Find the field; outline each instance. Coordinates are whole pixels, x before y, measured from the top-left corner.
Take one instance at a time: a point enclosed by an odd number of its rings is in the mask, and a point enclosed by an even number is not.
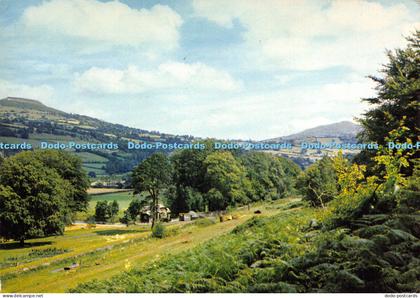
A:
[[[120,210],[124,210],[127,209],[130,203],[133,198],[132,193],[131,191],[127,192],[128,191],[120,191],[122,192],[108,193],[97,195],[91,195],[91,198],[89,204],[89,208],[90,210],[94,210],[95,206],[98,201],[106,201],[111,202],[115,200],[118,202]]]
[[[65,292],[81,283],[95,279],[103,280],[130,268],[143,266],[149,261],[155,261],[169,254],[177,254],[209,240],[227,233],[237,226],[254,216],[254,211],[259,210],[263,213],[257,216],[269,216],[282,212],[281,206],[298,200],[291,198],[269,203],[255,205],[249,210],[245,208],[233,212],[239,217],[235,220],[208,225],[201,225],[188,222],[176,222],[168,224],[168,230],[173,235],[163,239],[155,239],[150,237],[149,227],[145,225],[124,227],[108,225],[91,228],[87,226],[70,228],[61,236],[50,237],[28,241],[27,245],[23,248],[19,248],[15,242],[1,243],[0,258],[1,267],[0,272],[4,292]],[[72,270],[64,270],[64,266],[69,268],[72,264],[76,264]]]
[[[77,221],[86,221],[90,217],[94,216],[96,203],[99,201],[106,201],[111,202],[115,200],[119,203],[119,217],[123,216],[123,211],[127,209],[130,203],[133,198],[132,191],[129,191],[120,189],[98,188],[93,188],[88,190],[88,194],[90,195],[90,199],[89,204],[87,211],[83,212],[77,212],[73,219]]]

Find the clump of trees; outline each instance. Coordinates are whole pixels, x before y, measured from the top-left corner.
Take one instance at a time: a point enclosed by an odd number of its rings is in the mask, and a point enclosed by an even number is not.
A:
[[[33,151],[19,153],[4,160],[0,165],[0,234],[3,238],[18,240],[22,246],[25,240],[38,237],[44,237],[49,235],[62,234],[64,230],[64,226],[69,223],[74,212],[83,210],[87,207],[88,201],[86,190],[88,186],[88,180],[79,159],[63,151]]]
[[[147,158],[134,169],[132,176],[132,185],[134,189],[134,194],[142,194],[139,198],[133,201],[121,220],[121,222],[128,224],[135,221],[141,209],[145,204],[151,206],[152,218],[152,227],[158,218],[157,211],[159,202],[165,199],[173,214],[187,212],[191,210],[198,211],[216,211],[263,200],[272,200],[281,198],[288,194],[295,193],[295,181],[301,170],[296,164],[289,160],[261,152],[236,152],[213,149],[212,141],[208,140],[204,150],[182,150],[176,151],[168,157],[161,153],[156,153]]]
[[[118,202],[115,200],[111,202],[105,201],[99,201],[96,203],[95,210],[95,220],[98,222],[106,222],[111,221],[113,222],[118,214],[119,210],[119,206]]]
[[[304,200],[308,201],[313,207],[320,207],[325,208],[327,202],[331,201],[337,194],[337,177],[336,172],[333,166],[333,160],[328,157],[323,157],[323,158],[310,166],[298,176],[297,186],[302,194]]]

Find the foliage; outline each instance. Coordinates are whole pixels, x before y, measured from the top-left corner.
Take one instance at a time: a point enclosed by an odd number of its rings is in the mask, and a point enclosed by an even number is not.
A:
[[[168,256],[161,258],[140,269],[133,269],[115,276],[106,281],[94,281],[81,284],[71,292],[147,292],[151,293],[160,292],[243,292],[252,291],[250,281],[246,279],[255,271],[260,270],[262,264],[277,256],[278,258],[287,259],[297,254],[305,247],[307,243],[299,243],[299,227],[304,227],[314,210],[307,210],[298,214],[293,212],[281,214],[272,218],[256,218],[246,223],[244,228],[239,228],[227,235],[219,237],[189,251],[173,256]]]
[[[74,190],[68,181],[63,179],[54,168],[46,167],[44,163],[39,159],[37,155],[30,152],[21,153],[9,158],[5,159],[1,166],[0,177],[0,235],[5,238],[19,240],[22,246],[27,239],[63,233],[67,215],[72,211],[67,202],[73,200]]]
[[[213,140],[207,140],[205,150],[179,150],[170,157],[174,169],[173,184],[168,190],[167,194],[169,206],[174,213],[187,212],[191,210],[199,211],[218,210],[245,204],[256,201],[277,199],[294,192],[296,177],[301,170],[294,162],[262,152],[249,152],[213,150]]]
[[[303,195],[304,200],[307,200],[313,207],[326,207],[326,203],[332,200],[337,193],[337,180],[336,173],[334,169],[332,159],[328,157],[324,157],[309,167],[298,176],[297,186]]]
[[[179,186],[174,186],[170,188],[166,194],[168,203],[172,212],[175,214],[180,213],[185,213],[191,210],[202,211],[206,211],[207,205],[207,201],[205,196],[201,192],[194,188],[189,186],[177,185]]]
[[[109,209],[108,202],[106,201],[98,201],[95,208],[95,220],[99,222],[106,222],[109,218]]]
[[[109,213],[111,218],[113,218],[118,214],[119,210],[119,205],[117,201],[115,199],[109,206]]]
[[[152,227],[154,226],[158,215],[157,210],[159,202],[159,195],[162,190],[170,185],[172,177],[172,167],[167,157],[162,153],[155,153],[146,159],[133,170],[132,178],[132,182],[135,194],[139,194],[144,191],[148,192],[151,203],[152,217]]]
[[[365,116],[360,120],[363,127],[362,140],[376,142],[380,145],[384,146],[389,141],[385,138],[389,136],[390,132],[399,128],[403,119],[405,123],[405,131],[395,141],[399,143],[403,143],[409,140],[414,143],[419,140],[418,136],[420,132],[418,117],[420,104],[419,101],[420,79],[420,31],[417,30],[413,35],[407,38],[408,44],[405,49],[397,49],[393,52],[388,50],[388,57],[389,61],[382,70],[383,77],[370,77],[377,85],[377,96],[363,100],[375,106],[363,115]],[[408,158],[409,166],[403,170],[404,174],[411,175],[413,167],[411,160],[420,157],[420,151],[417,150],[414,155]],[[367,152],[363,152],[365,156],[363,161],[368,163],[368,159],[374,154]]]
[[[247,171],[247,176],[251,183],[251,187],[252,191],[251,196],[251,200],[254,201],[278,199],[284,196],[287,190],[287,184],[291,184],[286,179],[285,168],[287,167],[284,161],[282,162],[279,158],[260,152],[251,152],[241,156],[241,160]],[[292,176],[290,175],[286,177]]]
[[[152,237],[157,238],[164,238],[166,235],[166,229],[164,225],[160,222],[158,222],[152,229]]]
[[[209,226],[214,224],[217,222],[213,219],[209,218],[200,218],[194,221],[194,225],[198,226],[203,227]]]
[[[251,187],[250,181],[247,179],[245,169],[234,157],[230,152],[224,151],[220,151],[209,154],[204,161],[207,170],[206,173],[206,179],[208,182],[210,188],[208,198],[209,210],[223,210],[230,206],[234,206],[237,204],[245,204],[249,201],[247,194]]]
[[[82,163],[79,158],[64,151],[60,150],[42,150],[44,151],[27,152],[28,155],[34,155],[36,159],[40,160],[46,167],[53,169],[59,174],[61,178],[68,182],[70,186],[69,192],[72,194],[67,201],[69,207],[73,212],[86,210],[88,203],[88,199],[86,190],[89,186],[89,181],[85,172],[82,168]]]
[[[95,220],[98,222],[106,222],[110,220],[114,220],[119,211],[119,207],[118,202],[114,200],[114,201],[108,203],[108,201],[97,201],[95,208]]]

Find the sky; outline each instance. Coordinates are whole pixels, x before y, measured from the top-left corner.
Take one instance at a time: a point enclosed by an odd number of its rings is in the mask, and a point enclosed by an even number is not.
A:
[[[39,100],[45,104],[63,111],[91,116],[107,121],[144,129],[182,135],[231,139],[248,139],[259,140],[286,135],[316,126],[347,120],[352,121],[369,107],[359,99],[375,95],[374,85],[366,76],[380,74],[381,65],[387,62],[386,51],[406,46],[405,36],[420,28],[420,4],[415,0],[398,1],[314,0],[181,0],[174,1],[130,0],[109,1],[89,0],[0,0],[0,98],[12,96]]]

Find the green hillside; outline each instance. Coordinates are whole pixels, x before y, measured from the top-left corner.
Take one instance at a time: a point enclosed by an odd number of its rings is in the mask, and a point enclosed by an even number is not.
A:
[[[97,175],[104,175],[123,174],[129,172],[136,165],[152,153],[152,150],[142,151],[131,151],[127,149],[127,141],[146,142],[187,142],[194,139],[190,136],[178,136],[139,129],[111,123],[83,115],[66,113],[47,106],[36,100],[12,97],[8,97],[0,100],[0,142],[7,143],[31,143],[35,148],[39,148],[41,142],[47,142],[52,143],[73,141],[79,143],[113,143],[118,145],[118,150],[79,150],[76,154],[80,156],[87,172],[93,172]],[[3,150],[3,155],[10,155],[19,151]]]

